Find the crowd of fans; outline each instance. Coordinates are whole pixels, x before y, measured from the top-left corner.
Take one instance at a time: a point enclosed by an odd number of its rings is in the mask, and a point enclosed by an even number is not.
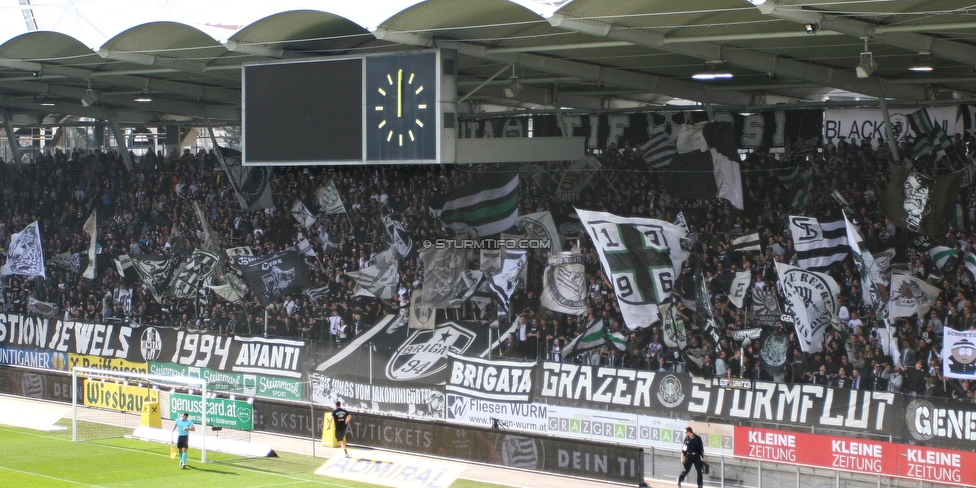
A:
[[[378,219],[381,206],[388,205],[416,242],[445,236],[445,231],[427,207],[432,198],[477,178],[487,167],[400,166],[279,167],[273,171],[274,208],[243,212],[213,151],[146,154],[130,172],[115,151],[53,150],[30,165],[0,165],[0,246],[7,246],[11,234],[38,220],[46,256],[86,252],[90,241],[81,226],[94,210],[99,215],[97,272],[95,280],[82,279],[81,268],[48,264],[46,277],[3,277],[3,310],[28,315],[30,298],[54,304],[59,319],[95,322],[119,320],[166,326],[207,328],[224,333],[259,334],[327,341],[348,340],[388,313],[400,313],[423,282],[423,264],[410,255],[400,263],[400,283],[393,301],[353,296],[355,283],[344,274],[371,265],[377,253],[389,247],[385,229]],[[791,334],[788,366],[775,377],[759,368],[759,341],[732,341],[732,331],[756,326],[749,305],[737,309],[723,294],[720,278],[741,270],[751,270],[756,287],[776,288],[775,260],[789,263],[794,254],[787,223],[788,214],[839,217],[839,205],[830,194],[837,189],[857,213],[867,249],[875,253],[889,247],[904,249],[909,234],[885,219],[879,208],[887,183],[892,153],[884,141],[840,141],[826,140],[803,166],[814,170],[811,197],[799,208],[793,208],[796,192],[780,180],[794,168],[759,146],[741,164],[745,209],[740,211],[724,200],[690,201],[675,197],[644,164],[639,149],[629,143],[597,153],[603,167],[579,196],[555,191],[569,162],[523,165],[520,183],[520,214],[550,210],[568,237],[565,248],[579,248],[586,261],[588,312],[578,317],[551,312],[539,306],[545,255],[533,254],[528,265],[528,280],[512,301],[514,331],[499,344],[498,354],[530,360],[544,359],[646,369],[683,369],[684,356],[664,344],[660,325],[631,331],[627,326],[592,245],[571,216],[574,206],[628,216],[649,217],[673,222],[680,210],[698,239],[720,339],[716,344],[704,339],[694,311],[684,309],[690,343],[704,364],[704,374],[823,384],[968,399],[973,399],[974,384],[946,379],[941,370],[941,331],[945,326],[961,330],[976,328],[973,277],[956,260],[940,271],[924,253],[909,265],[916,276],[940,275],[941,298],[928,315],[895,321],[892,332],[903,347],[897,362],[883,352],[874,310],[862,303],[859,280],[850,258],[829,271],[842,289],[838,310],[847,334],[831,329],[822,352],[804,355]],[[191,248],[204,240],[192,203],[199,203],[222,247],[249,246],[257,254],[283,251],[307,236],[317,253],[309,261],[315,286],[328,285],[327,298],[316,301],[298,291],[284,296],[265,310],[251,293],[241,305],[211,295],[207,303],[163,298],[160,304],[141,282],[127,282],[115,269],[114,258],[122,254],[171,254],[175,229]],[[573,357],[560,357],[563,346],[601,316],[609,327],[628,338],[625,352],[599,348]],[[287,211],[298,198],[314,211],[315,190],[332,180],[340,193],[347,213],[320,216],[313,228],[304,229]],[[760,252],[732,253],[732,238],[759,231],[764,246]],[[972,249],[970,228],[952,229],[943,242],[963,253]],[[912,162],[922,173],[939,174],[960,169],[928,158]],[[957,198],[967,216],[976,212],[976,198],[964,187]],[[965,156],[976,148],[976,139],[957,139],[957,152]],[[483,318],[477,308],[469,304],[462,309],[469,318]],[[323,228],[330,238],[328,249],[315,239]]]

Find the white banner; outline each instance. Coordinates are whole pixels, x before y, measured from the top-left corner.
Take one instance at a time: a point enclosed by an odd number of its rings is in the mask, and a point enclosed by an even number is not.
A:
[[[958,379],[976,380],[976,331],[957,331],[945,326],[943,345],[943,370],[946,377]]]
[[[517,431],[546,432],[548,423],[546,404],[485,400],[473,397],[448,393],[446,416],[447,420],[454,422]]]
[[[681,449],[685,434],[684,429],[689,426],[703,439],[706,456],[733,455],[734,428],[730,425],[702,423],[620,412],[594,410],[550,405],[548,409],[548,432],[553,436],[636,446],[646,448],[650,447],[677,451]]]
[[[889,139],[884,124],[884,118],[880,109],[829,109],[824,111],[824,134],[825,141],[829,139],[835,144],[839,141],[839,136],[845,136],[848,142],[856,142],[860,144],[861,140],[865,138],[870,139],[873,147],[877,148],[879,138]],[[927,110],[933,124],[937,124],[943,127],[951,138],[956,132],[957,106],[946,106],[944,107],[931,107]],[[903,109],[891,108],[889,112],[896,140],[902,142],[906,134],[912,133],[908,121],[908,116],[917,110],[917,106]]]

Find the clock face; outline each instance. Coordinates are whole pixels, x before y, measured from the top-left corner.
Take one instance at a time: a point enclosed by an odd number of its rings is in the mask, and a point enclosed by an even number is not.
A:
[[[437,100],[436,53],[426,53],[373,57],[368,57],[366,63],[366,110],[367,160],[436,160],[437,136]]]

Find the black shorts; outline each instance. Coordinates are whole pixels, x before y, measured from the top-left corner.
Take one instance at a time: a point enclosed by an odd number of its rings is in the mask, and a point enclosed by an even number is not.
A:
[[[182,436],[178,436],[177,444],[177,448],[184,449],[188,449],[188,435],[180,435]]]
[[[335,430],[335,439],[336,441],[340,441],[344,439],[346,435],[346,426],[344,425],[340,427],[339,428],[338,424]]]

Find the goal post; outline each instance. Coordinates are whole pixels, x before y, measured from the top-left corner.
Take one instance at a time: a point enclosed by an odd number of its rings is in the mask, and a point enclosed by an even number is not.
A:
[[[200,428],[191,439],[201,452],[201,462],[207,462],[208,415],[209,403],[208,381],[191,377],[150,375],[145,373],[107,370],[94,368],[76,367],[71,369],[72,383],[72,441],[131,436],[138,428],[145,438],[166,443],[171,437],[170,433],[161,428],[155,429],[140,425],[144,409],[148,404],[157,403],[168,394],[180,395],[181,406],[200,419]],[[185,390],[186,394],[179,394],[179,390]],[[78,387],[83,390],[79,396]],[[201,396],[196,396],[198,390]]]

